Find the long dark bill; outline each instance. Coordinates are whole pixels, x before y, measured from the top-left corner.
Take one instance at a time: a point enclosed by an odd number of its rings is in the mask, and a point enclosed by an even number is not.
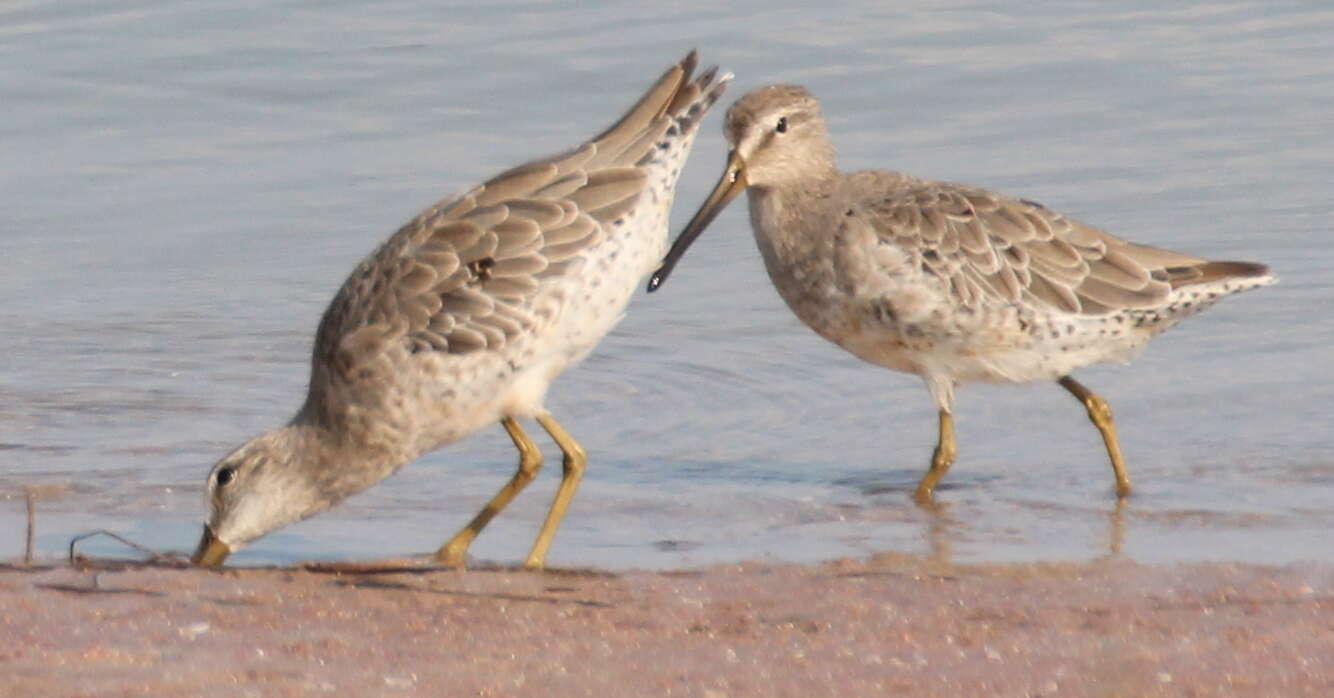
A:
[[[219,567],[230,553],[230,548],[213,534],[212,528],[205,524],[201,540],[191,560],[192,564],[208,567]]]
[[[734,150],[729,153],[727,165],[722,176],[712,192],[683,230],[669,250],[660,266],[651,277],[647,288],[648,292],[656,291],[666,279],[691,244],[714,219],[747,185],[744,162]]]

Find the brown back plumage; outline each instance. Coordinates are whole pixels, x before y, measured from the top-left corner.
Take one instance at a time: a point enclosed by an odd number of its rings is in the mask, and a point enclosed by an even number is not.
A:
[[[1230,277],[1256,277],[1269,273],[1264,265],[1241,262],[1214,262],[1123,240],[1069,218],[1032,201],[1014,198],[978,188],[944,182],[920,180],[894,174],[886,198],[864,207],[882,238],[912,253],[927,272],[948,281],[953,297],[964,306],[974,306],[986,298],[1079,314],[1100,314],[1122,310],[1149,309],[1163,304],[1173,289],[1186,284],[1214,281]]]
[[[412,352],[435,351],[458,354],[498,348],[548,319],[532,306],[544,281],[577,272],[582,254],[604,239],[606,226],[633,208],[645,186],[647,172],[639,166],[687,106],[696,103],[706,89],[720,92],[712,70],[691,81],[697,58],[694,52],[666,71],[617,122],[579,147],[508,170],[460,196],[437,203],[402,227],[354,270],[326,310],[317,332],[313,360],[315,376],[311,386],[358,379],[360,370],[393,343],[401,343]]]

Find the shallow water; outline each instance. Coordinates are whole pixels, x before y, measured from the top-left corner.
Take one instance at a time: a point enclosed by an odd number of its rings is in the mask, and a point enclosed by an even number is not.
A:
[[[665,567],[754,558],[809,561],[879,551],[928,552],[963,560],[1086,559],[1116,552],[1139,560],[1329,560],[1334,510],[1334,405],[1328,189],[1334,178],[1334,11],[1321,3],[1106,3],[1036,9],[1017,3],[868,3],[836,11],[751,2],[661,4],[648,11],[531,2],[451,7],[414,0],[394,3],[9,3],[0,9],[0,201],[0,298],[0,558],[21,551],[24,487],[39,489],[38,548],[53,555],[80,531],[107,527],[159,548],[188,550],[198,538],[204,473],[219,456],[256,431],[284,422],[303,397],[310,338],[322,307],[362,255],[425,205],[515,163],[571,145],[609,123],[663,67],[692,47],[739,76],[728,100],[766,82],[802,82],[823,98],[844,168],[887,167],[1019,193],[1125,237],[1213,257],[1267,261],[1282,284],[1234,298],[1157,340],[1134,365],[1091,368],[1079,376],[1114,405],[1136,493],[1118,508],[1100,441],[1081,408],[1056,386],[964,386],[958,397],[959,459],[941,491],[945,516],[924,515],[907,498],[935,442],[934,407],[918,379],[863,364],[802,328],[767,284],[739,201],[712,226],[661,293],[636,298],[629,316],[588,361],[556,382],[547,405],[592,453],[588,475],[551,553],[552,564]],[[462,525],[511,473],[515,454],[499,427],[432,454],[336,510],[267,537],[233,559],[244,564],[431,550]],[[550,468],[475,544],[479,559],[521,560],[554,492],[559,466]],[[717,117],[711,116],[680,186],[678,228],[714,183],[725,155]]]

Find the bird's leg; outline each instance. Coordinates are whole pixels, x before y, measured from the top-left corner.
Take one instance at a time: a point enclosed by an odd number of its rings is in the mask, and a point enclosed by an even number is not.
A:
[[[582,479],[587,458],[583,448],[549,413],[537,417],[537,421],[548,433],[561,449],[563,453],[563,477],[551,507],[544,523],[525,563],[525,567],[532,569],[540,569],[544,566],[546,555],[559,525]]]
[[[957,452],[955,441],[952,413],[942,408],[939,412],[939,431],[938,442],[934,452],[930,468],[919,483],[914,494],[914,501],[921,506],[928,507],[934,504],[933,490],[946,473],[953,462]]]
[[[436,556],[444,565],[464,567],[466,553],[471,543],[481,531],[536,475],[542,466],[542,452],[512,417],[504,417],[501,422],[520,454],[518,469],[510,480],[464,528],[438,550]]]
[[[1070,376],[1065,376],[1059,380],[1059,384],[1076,397],[1086,408],[1090,419],[1100,432],[1103,438],[1116,480],[1117,497],[1125,497],[1131,492],[1131,484],[1124,463],[1111,410],[1106,400],[1094,393]]]

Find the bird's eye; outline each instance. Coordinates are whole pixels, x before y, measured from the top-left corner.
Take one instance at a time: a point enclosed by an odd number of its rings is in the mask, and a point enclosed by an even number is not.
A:
[[[235,468],[231,466],[227,466],[218,470],[216,474],[216,484],[219,486],[224,486],[230,483],[235,478]]]
[[[787,131],[788,125],[786,117],[780,117],[776,124],[775,129],[778,133],[784,133]]]

